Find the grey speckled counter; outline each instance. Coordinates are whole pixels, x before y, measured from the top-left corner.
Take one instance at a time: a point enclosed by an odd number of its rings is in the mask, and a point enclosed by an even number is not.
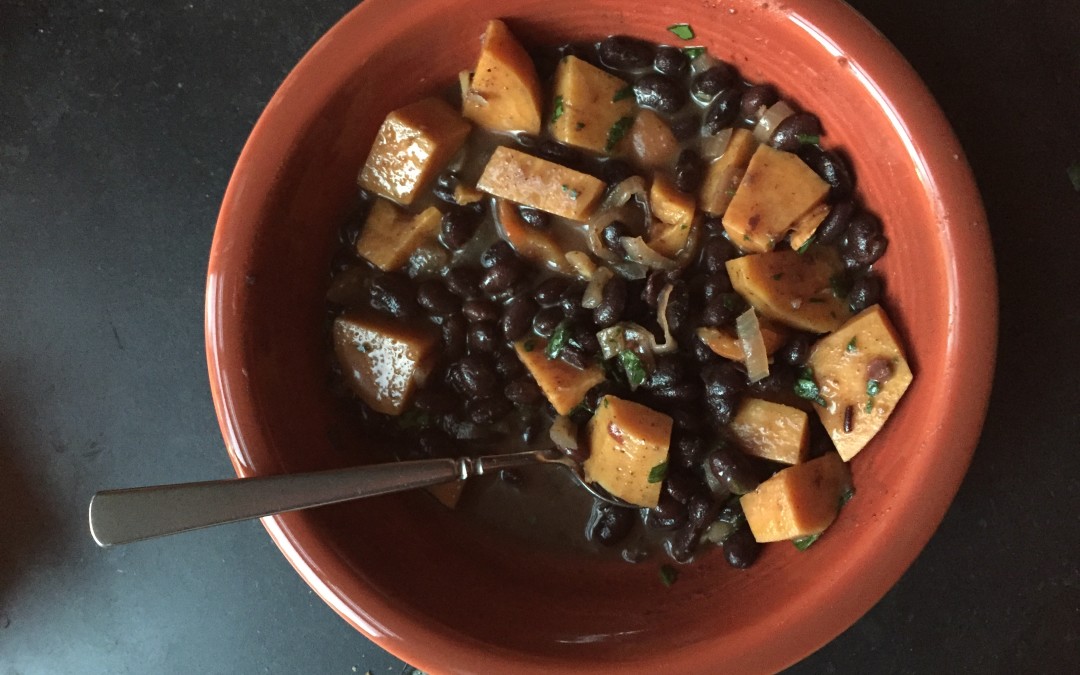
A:
[[[262,107],[299,56],[353,3],[257,1],[144,3],[0,0],[0,672],[7,673],[398,673],[409,669],[349,628],[296,577],[258,523],[246,523],[108,551],[96,550],[86,532],[85,511],[91,493],[100,488],[231,476],[211,405],[202,340],[202,287],[216,211],[234,161]],[[938,534],[898,585],[857,624],[792,672],[1067,672],[1080,664],[1080,392],[1078,382],[1080,195],[1070,184],[1065,169],[1080,158],[1080,6],[1073,0],[859,1],[854,3],[901,49],[936,94],[966,147],[985,196],[1002,281],[1001,353],[990,417],[970,472]]]

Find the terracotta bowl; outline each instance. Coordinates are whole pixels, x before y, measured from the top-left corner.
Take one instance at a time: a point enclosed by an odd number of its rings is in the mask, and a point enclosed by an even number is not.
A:
[[[751,571],[734,571],[716,554],[684,569],[671,589],[657,583],[657,567],[546,553],[475,530],[422,494],[398,495],[265,519],[267,530],[301,576],[343,618],[388,651],[429,672],[771,672],[799,660],[850,626],[882,596],[916,557],[941,520],[966,471],[985,413],[996,342],[996,287],[985,216],[962,150],[931,96],[907,63],[875,29],[845,4],[824,0],[627,2],[623,0],[437,0],[411,3],[368,0],[323,37],[285,80],[256,125],[229,183],[212,248],[207,288],[206,333],[213,397],[231,458],[240,476],[316,470],[382,459],[327,390],[323,296],[337,228],[355,195],[355,177],[380,122],[389,110],[443,88],[474,61],[485,20],[500,16],[529,45],[548,44],[624,33],[671,44],[670,23],[689,22],[712,53],[735,64],[748,79],[776,83],[785,96],[822,117],[826,143],[850,154],[862,199],[883,219],[891,245],[879,268],[887,283],[888,306],[905,339],[917,377],[887,427],[852,463],[858,495],[826,537],[804,553],[789,545],[771,545]]]

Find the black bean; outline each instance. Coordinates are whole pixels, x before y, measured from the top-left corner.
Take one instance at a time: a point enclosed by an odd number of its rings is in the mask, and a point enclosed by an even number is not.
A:
[[[674,465],[689,470],[695,470],[700,464],[701,460],[705,453],[706,446],[703,440],[699,435],[691,433],[680,433],[674,440],[670,458]]]
[[[690,408],[681,407],[669,412],[673,420],[673,428],[678,431],[696,434],[703,430],[703,428],[700,411]],[[700,393],[700,389],[697,393]]]
[[[653,61],[653,67],[662,74],[675,78],[680,78],[685,76],[690,70],[690,60],[686,53],[680,49],[669,46],[662,46],[657,49],[655,57]]]
[[[553,276],[540,283],[533,291],[533,297],[540,306],[545,307],[549,307],[558,304],[563,294],[571,284],[565,277],[559,276]]]
[[[504,396],[513,403],[520,406],[532,405],[538,403],[543,399],[543,395],[540,389],[534,380],[529,375],[515,379],[508,383],[504,389]]]
[[[422,459],[436,457],[446,457],[451,455],[453,446],[451,439],[443,432],[437,429],[430,428],[421,431],[414,446],[410,445],[406,451],[407,458],[414,459]]]
[[[646,517],[646,524],[657,529],[675,529],[686,522],[688,516],[686,507],[665,493],[661,493],[657,507],[650,508]]]
[[[723,90],[727,89],[734,83],[735,73],[732,67],[724,63],[719,63],[696,75],[693,79],[690,88],[694,96],[704,101],[710,101]]]
[[[634,175],[634,170],[632,166],[625,161],[617,159],[609,159],[600,165],[599,177],[610,186],[621,182]]]
[[[348,219],[342,226],[339,232],[339,239],[342,244],[349,249],[354,249],[356,243],[364,224],[364,216],[357,217],[353,216]]]
[[[714,237],[706,241],[702,248],[699,265],[711,274],[726,272],[726,261],[737,256],[737,249],[725,237]]]
[[[625,279],[619,276],[613,276],[604,286],[600,302],[593,312],[593,319],[597,326],[604,328],[612,326],[621,319],[626,306],[627,298],[627,285]]]
[[[587,368],[589,364],[589,360],[583,350],[572,345],[567,345],[559,352],[559,358],[568,364],[580,370]]]
[[[540,210],[525,206],[518,205],[517,210],[523,221],[532,227],[539,230],[547,230],[550,226],[550,220],[548,214]]]
[[[701,371],[701,378],[705,386],[706,395],[710,397],[722,397],[733,398],[739,395],[745,388],[745,376],[729,362],[709,365]]]
[[[469,354],[450,366],[448,375],[450,383],[461,395],[475,398],[492,395],[498,383],[498,377],[495,371],[486,360],[476,355]]]
[[[688,372],[684,362],[675,354],[664,354],[657,357],[653,369],[644,385],[648,389],[653,390],[672,387],[687,378]]]
[[[693,359],[699,364],[703,366],[720,362],[721,358],[703,341],[696,335],[690,340],[690,353]]]
[[[702,287],[702,297],[707,301],[719,297],[723,294],[733,291],[730,278],[725,269],[711,274],[705,280]]]
[[[449,208],[442,214],[441,223],[441,241],[449,250],[457,250],[465,246],[475,233],[479,224],[479,218],[474,210],[466,208]]]
[[[472,401],[468,406],[468,416],[471,421],[477,424],[486,425],[494,423],[512,411],[513,407],[511,403],[505,398],[496,396],[494,397]]]
[[[603,502],[595,501],[587,529],[587,536],[590,540],[605,546],[613,546],[626,537],[633,528],[636,513],[634,509],[619,507]]]
[[[678,563],[685,564],[692,562],[694,554],[700,540],[701,533],[691,522],[687,522],[667,539],[665,547],[672,558]]]
[[[456,312],[460,309],[460,301],[443,283],[437,280],[431,279],[421,283],[417,291],[417,302],[421,307],[432,315],[445,317]]]
[[[622,237],[630,236],[630,231],[626,224],[620,220],[614,220],[601,230],[601,239],[605,247],[620,257],[626,256],[621,240]]]
[[[449,269],[444,276],[444,281],[448,289],[460,298],[471,298],[479,295],[479,285],[484,273],[479,268],[468,266],[462,266]]]
[[[827,244],[841,239],[857,209],[854,202],[849,199],[844,199],[835,204],[817,229],[814,236],[817,243]]]
[[[868,267],[884,254],[888,243],[883,233],[880,221],[872,215],[864,211],[857,214],[851,220],[840,245],[841,258],[847,268],[852,269]]]
[[[488,269],[480,284],[481,290],[490,297],[494,299],[510,288],[521,277],[522,271],[521,264],[514,259],[500,262]]]
[[[671,114],[681,109],[687,103],[687,94],[685,88],[674,80],[656,73],[651,73],[643,76],[634,83],[634,91],[638,104],[643,107],[651,108],[664,113]]]
[[[464,315],[468,321],[472,323],[483,322],[494,322],[498,320],[499,316],[499,309],[495,304],[486,300],[476,299],[472,299],[464,302],[462,309]]]
[[[445,319],[441,326],[441,336],[444,352],[444,356],[450,359],[457,359],[465,353],[467,340],[467,321],[460,315],[453,315]]]
[[[748,568],[756,561],[761,549],[761,544],[757,542],[749,528],[745,524],[733,532],[725,541],[723,546],[725,557],[731,566],[742,569]]]
[[[722,237],[725,231],[723,227],[722,217],[718,216],[707,216],[702,219],[702,226],[705,232],[711,237]]]
[[[740,93],[736,88],[730,88],[722,91],[707,109],[703,119],[702,130],[705,135],[715,135],[724,129],[732,126],[738,118]]]
[[[737,401],[737,397],[729,396],[711,396],[707,395],[705,408],[709,417],[709,421],[715,430],[720,430],[730,424],[735,414],[735,408]]]
[[[491,268],[500,262],[517,262],[517,256],[511,245],[504,240],[500,239],[494,243],[486,250],[481,254],[480,261],[483,268],[487,269]]]
[[[766,108],[777,102],[778,95],[775,89],[769,85],[757,85],[747,88],[742,94],[739,107],[739,115],[744,119],[755,122],[760,118]]]
[[[536,154],[545,159],[571,168],[580,169],[584,167],[585,161],[584,155],[577,149],[550,139],[546,139],[540,143],[536,149]]]
[[[514,351],[507,349],[499,349],[494,353],[493,358],[495,365],[496,372],[505,379],[511,379],[519,376],[525,372],[524,367]]]
[[[658,306],[658,300],[660,295],[665,287],[671,280],[670,276],[664,271],[657,270],[650,273],[647,278],[645,286],[642,292],[641,298],[648,307],[654,309]]]
[[[573,326],[570,331],[570,343],[579,348],[587,355],[599,353],[600,349],[600,345],[595,333],[595,328],[583,322]]]
[[[769,144],[780,150],[790,152],[796,152],[806,143],[814,143],[816,139],[822,132],[821,124],[817,116],[810,113],[803,112],[793,114],[781,122],[774,131]]]
[[[501,325],[505,338],[512,342],[523,338],[530,330],[533,317],[537,312],[538,306],[532,299],[526,296],[517,296],[507,303],[502,319]]]
[[[831,185],[829,201],[835,201],[849,195],[853,189],[854,181],[847,163],[840,154],[834,151],[825,151],[814,145],[804,144],[799,150],[798,155],[823,179]]]
[[[811,346],[811,336],[805,333],[799,333],[794,336],[774,354],[774,358],[778,361],[796,367],[804,365],[809,355]]]
[[[336,251],[331,261],[331,267],[332,275],[337,275],[354,266],[359,262],[354,248],[343,246]]]
[[[749,389],[765,398],[774,398],[793,391],[795,380],[795,372],[793,368],[781,362],[776,362],[771,367],[767,376],[751,384]]]
[[[387,273],[372,280],[370,288],[370,302],[373,308],[399,318],[414,315],[419,311],[415,301],[415,291],[410,280],[402,274],[396,273]]]
[[[491,353],[495,350],[499,341],[498,329],[494,323],[490,322],[477,322],[470,325],[468,333],[468,344],[471,352],[484,352]]]
[[[435,414],[448,414],[456,408],[456,395],[438,384],[432,383],[417,392],[414,402],[416,409]]]
[[[456,205],[456,201],[454,193],[456,188],[460,182],[460,177],[458,173],[451,171],[444,171],[437,176],[433,190],[436,197],[442,201]]]
[[[680,332],[683,327],[688,324],[690,317],[690,297],[686,284],[681,281],[675,281],[672,285],[672,289],[669,296],[666,311],[666,318],[668,322],[670,330],[674,333]]]
[[[617,69],[633,69],[647,67],[653,60],[653,47],[649,42],[626,36],[612,36],[600,41],[598,51],[601,62],[605,65]]]
[[[700,384],[690,380],[686,380],[674,385],[668,388],[660,389],[654,392],[653,396],[656,400],[658,405],[666,410],[670,409],[674,406],[683,406],[691,404],[700,398],[702,392]]]
[[[676,140],[680,142],[686,142],[698,136],[701,126],[701,121],[699,116],[692,112],[672,119],[669,125],[671,131]]]
[[[590,315],[592,311],[582,307],[581,302],[584,292],[584,284],[572,284],[564,291],[559,305],[567,316],[571,318],[579,318]]]
[[[551,337],[555,329],[565,316],[561,308],[557,307],[548,307],[537,312],[532,321],[532,329],[538,335],[546,338]]]
[[[676,187],[683,192],[695,194],[700,186],[705,174],[705,163],[697,152],[687,147],[679,153],[674,169],[674,182]]]
[[[882,288],[881,282],[878,276],[874,274],[865,274],[856,279],[848,296],[849,306],[853,312],[859,312],[879,302],[881,296]]]
[[[732,324],[738,315],[740,307],[732,301],[732,297],[739,297],[735,294],[726,292],[707,299],[700,315],[700,325],[711,327],[720,327]]]
[[[699,478],[690,470],[679,467],[669,468],[663,487],[664,491],[677,501],[686,505],[694,496],[702,492],[704,488]]]
[[[610,380],[605,380],[590,389],[585,395],[584,402],[585,406],[594,411],[598,408],[603,397],[616,392],[617,388],[616,384]]]
[[[718,448],[710,453],[706,460],[706,468],[720,484],[727,488],[732,494],[741,495],[749,493],[756,489],[760,481],[753,466],[745,455],[740,451],[728,446]]]
[[[687,503],[688,514],[690,523],[700,530],[712,524],[720,512],[720,506],[712,499],[707,490],[703,487],[699,492],[691,496]]]

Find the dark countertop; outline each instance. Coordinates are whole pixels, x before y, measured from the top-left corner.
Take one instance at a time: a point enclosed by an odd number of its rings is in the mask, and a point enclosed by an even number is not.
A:
[[[6,0],[0,4],[0,658],[5,673],[261,672],[394,673],[409,669],[361,637],[317,598],[294,573],[256,521],[105,551],[95,548],[86,530],[86,507],[94,490],[232,476],[213,411],[205,368],[202,316],[204,274],[217,210],[235,159],[262,108],[288,70],[352,2],[291,3],[272,0],[143,3]],[[1080,662],[1080,393],[1074,372],[1079,321],[1080,194],[1072,188],[1065,169],[1080,158],[1080,7],[1075,0],[860,1],[854,2],[899,48],[923,76],[957,129],[985,196],[1001,280],[1001,352],[989,418],[971,469],[942,526],[907,574],[862,620],[791,672],[1068,672]]]

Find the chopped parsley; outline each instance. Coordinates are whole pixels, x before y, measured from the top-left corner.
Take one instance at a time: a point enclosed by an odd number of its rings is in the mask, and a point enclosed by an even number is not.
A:
[[[873,411],[873,406],[874,402],[873,398],[869,398],[866,403],[864,408],[864,412],[868,414]]]
[[[551,123],[555,123],[564,113],[564,104],[562,95],[555,96],[553,110],[551,117]]]
[[[614,123],[609,130],[605,146],[605,152],[610,152],[624,137],[635,119],[631,116],[624,116]]]
[[[820,538],[821,534],[816,534],[794,539],[792,541],[795,547],[801,551],[804,551]]]
[[[618,90],[614,95],[611,102],[618,102],[625,99],[632,98],[634,95],[634,93],[632,85],[628,85]]]
[[[625,350],[619,353],[619,361],[623,368],[626,374],[628,382],[633,389],[645,382],[647,375],[645,367],[638,355],[630,350]]]
[[[563,192],[567,193],[569,197],[573,200],[575,200],[579,197],[580,193],[578,190],[571,188],[566,184],[562,184],[561,187]]]
[[[880,391],[880,382],[875,379],[869,379],[867,382],[867,394],[872,397],[876,396]]]
[[[695,34],[691,26],[685,22],[680,24],[675,24],[670,26],[666,29],[681,39],[686,40],[694,39]]]
[[[798,134],[797,137],[798,141],[802,144],[806,144],[815,145],[819,144],[820,140],[820,136],[812,134]]]
[[[839,504],[841,508],[848,503],[855,495],[855,491],[853,487],[850,487],[842,493],[839,499]]]
[[[805,253],[814,241],[814,236],[809,237],[797,250],[797,254],[801,255]]]
[[[562,351],[568,344],[570,340],[570,326],[569,322],[564,320],[557,326],[550,339],[547,345],[545,353],[549,359],[556,359]]]
[[[857,338],[853,336],[845,348],[848,353],[853,353],[857,351],[857,344],[856,342]]]
[[[533,351],[535,347],[535,340],[531,338],[524,341],[523,346],[524,351],[528,353]]]
[[[1066,171],[1074,189],[1078,192],[1080,192],[1080,161],[1073,161]]]
[[[683,51],[689,59],[691,61],[693,61],[706,52],[706,48],[701,46],[683,47]]]
[[[651,484],[660,483],[666,478],[668,470],[668,462],[666,461],[652,467],[648,475],[648,482]]]
[[[796,396],[813,402],[822,407],[826,407],[827,403],[821,395],[820,390],[814,379],[814,375],[812,369],[807,367],[800,370],[799,375],[794,384],[793,390]]]
[[[661,582],[667,587],[673,586],[678,577],[678,573],[676,569],[669,565],[665,565],[660,566],[659,573]]]

